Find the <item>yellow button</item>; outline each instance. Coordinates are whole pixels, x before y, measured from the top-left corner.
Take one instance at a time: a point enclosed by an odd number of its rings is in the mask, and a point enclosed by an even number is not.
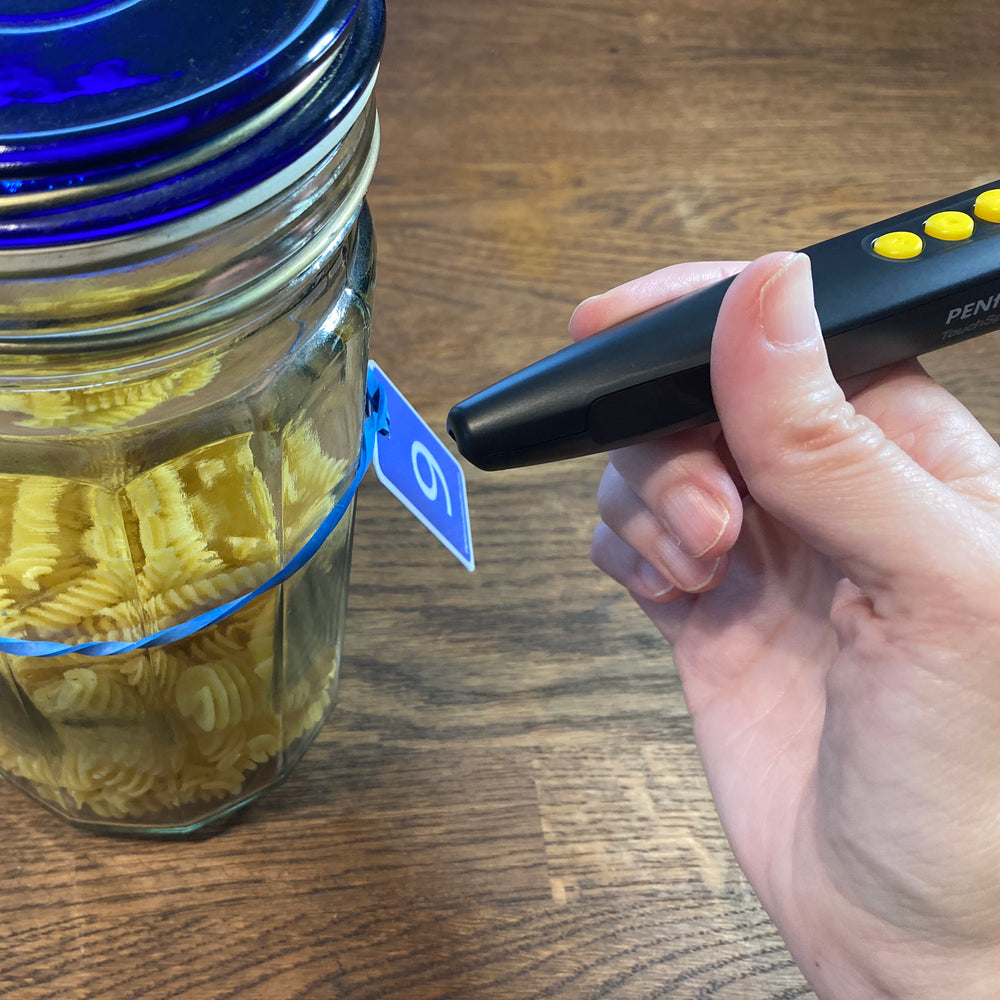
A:
[[[883,234],[872,243],[872,250],[881,256],[894,259],[908,259],[918,256],[923,248],[923,241],[919,236],[911,232],[901,231]]]
[[[979,194],[975,203],[974,212],[977,217],[986,221],[1000,223],[1000,189],[992,189]]]
[[[947,211],[934,214],[925,221],[924,230],[927,235],[941,240],[954,241],[965,239],[972,235],[975,225],[973,218],[964,212],[952,211]]]

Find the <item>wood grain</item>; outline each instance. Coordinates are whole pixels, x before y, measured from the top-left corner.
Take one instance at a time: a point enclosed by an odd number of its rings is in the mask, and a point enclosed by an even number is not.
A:
[[[598,1000],[789,1000],[813,996],[734,862],[715,816],[667,649],[643,616],[587,560],[600,458],[468,478],[479,570],[467,575],[377,483],[362,487],[341,706],[288,783],[210,838],[156,842],[99,838],[67,828],[12,789],[0,788],[4,851],[0,897],[0,993],[15,1000]],[[381,244],[373,354],[436,428],[462,396],[565,343],[567,319],[578,300],[646,270],[684,259],[741,258],[809,243],[997,176],[995,55],[1000,41],[993,0],[918,5],[897,0],[625,0],[612,4],[591,0],[390,0],[389,36],[378,89],[384,148],[370,199]],[[928,366],[1000,434],[996,335],[935,355]]]

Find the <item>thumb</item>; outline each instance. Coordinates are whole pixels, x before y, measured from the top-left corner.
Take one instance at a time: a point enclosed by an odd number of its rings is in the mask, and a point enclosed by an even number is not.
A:
[[[804,254],[770,254],[750,264],[732,283],[721,306],[713,341],[711,367],[714,398],[726,441],[755,501],[839,565],[842,571],[862,587],[899,591],[915,584],[926,596],[928,578],[939,581],[968,579],[973,568],[963,563],[982,550],[982,512],[915,462],[870,419],[855,411],[832,376],[813,302],[810,260]]]

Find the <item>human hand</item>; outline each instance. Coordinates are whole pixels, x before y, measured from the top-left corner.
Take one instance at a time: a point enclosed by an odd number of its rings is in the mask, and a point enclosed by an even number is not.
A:
[[[615,451],[598,490],[601,516],[592,547],[593,562],[626,588],[671,644],[710,786],[735,855],[813,988],[823,1000],[994,998],[1000,994],[1000,577],[1000,448],[968,412],[914,363],[893,367],[840,389],[831,376],[813,305],[809,261],[803,255],[771,254],[745,267],[727,291],[711,347],[713,390],[720,423]],[[627,316],[738,269],[737,264],[672,267],[580,304],[570,323],[577,340]]]

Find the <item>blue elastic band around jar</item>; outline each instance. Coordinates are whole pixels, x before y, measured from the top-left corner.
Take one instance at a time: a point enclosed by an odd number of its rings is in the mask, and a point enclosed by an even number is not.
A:
[[[347,511],[373,459],[376,435],[389,435],[389,417],[381,384],[373,371],[369,370],[367,379],[365,410],[356,472],[350,484],[307,541],[280,570],[250,592],[183,622],[131,642],[119,641],[88,641],[72,644],[40,640],[27,640],[0,638],[0,653],[24,657],[51,657],[70,654],[100,657],[130,653],[141,649],[164,646],[197,633],[232,615],[261,595],[273,589],[299,572],[313,557],[340,522]]]

